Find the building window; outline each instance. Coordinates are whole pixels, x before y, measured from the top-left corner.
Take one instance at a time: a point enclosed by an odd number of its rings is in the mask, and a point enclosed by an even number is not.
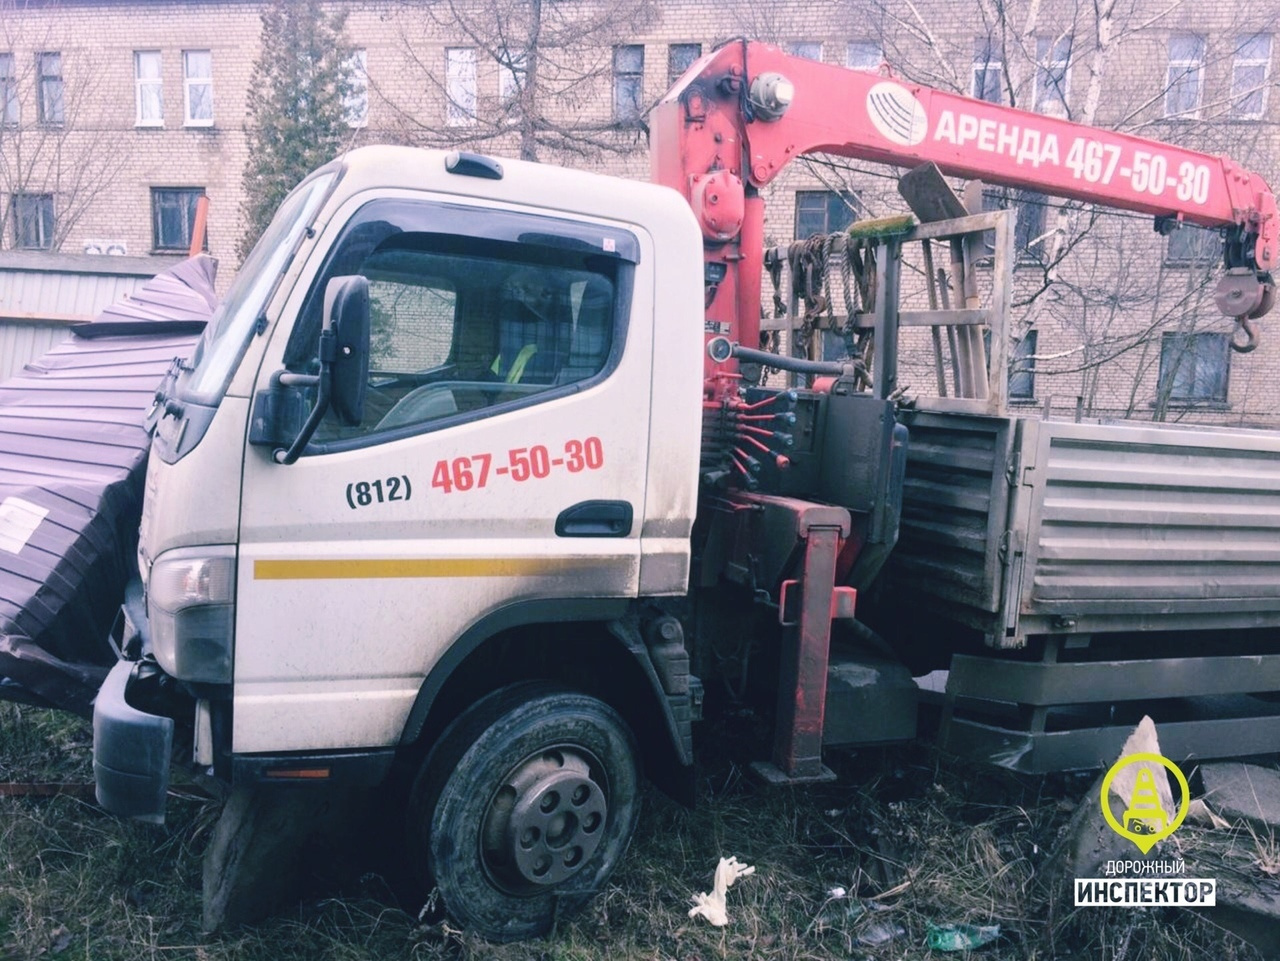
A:
[[[1184,224],[1169,234],[1166,264],[1170,266],[1206,266],[1214,264],[1222,257],[1222,237],[1217,231],[1188,224]]]
[[[1233,119],[1256,120],[1262,118],[1266,104],[1266,91],[1272,52],[1272,37],[1268,33],[1238,38],[1232,70],[1231,106],[1230,114]]]
[[[1170,118],[1195,119],[1199,117],[1203,86],[1205,39],[1199,35],[1174,35],[1169,38],[1169,54],[1165,98],[1165,116]]]
[[[346,85],[343,107],[345,121],[349,127],[358,128],[366,126],[368,122],[368,92],[367,51],[361,47],[353,50],[350,56],[344,63],[344,70]]]
[[[999,48],[991,38],[983,37],[975,40],[972,73],[971,94],[974,98],[999,104],[1002,100],[1002,80],[1003,64]]]
[[[795,239],[805,239],[814,235],[823,235],[845,231],[861,213],[861,202],[855,193],[848,191],[796,191]]]
[[[212,58],[210,50],[183,50],[185,108],[185,126],[210,126],[214,123],[212,73]]]
[[[795,41],[787,44],[787,50],[793,56],[816,61],[821,61],[823,44],[817,41]]]
[[[851,41],[847,44],[846,59],[846,65],[852,69],[871,71],[878,71],[884,59],[883,51],[878,43],[867,41]]]
[[[1014,246],[1016,260],[1020,263],[1043,263],[1046,257],[1047,219],[1048,201],[1045,195],[1032,191],[997,189],[987,189],[983,195],[983,211],[1015,209]],[[995,229],[985,231],[984,239],[987,249],[993,252],[995,244]]]
[[[37,77],[38,85],[37,98],[38,118],[41,123],[51,125],[62,125],[65,120],[64,97],[64,83],[62,75],[61,53],[39,53],[37,57]]]
[[[136,126],[163,126],[162,67],[161,53],[157,51],[134,51],[136,119]]]
[[[1015,191],[1011,201],[1017,206],[1015,226],[1015,250],[1019,261],[1041,263],[1045,258],[1047,198],[1044,194],[1030,191]]]
[[[1173,403],[1188,403],[1225,404],[1227,400],[1229,361],[1229,336],[1223,333],[1185,333],[1167,332],[1162,335],[1159,369],[1159,390]]]
[[[191,244],[198,200],[205,194],[204,188],[153,188],[151,192],[153,215],[153,246],[156,251],[188,251]],[[207,250],[207,236],[205,245]]]
[[[528,56],[526,51],[507,48],[498,57],[499,73],[499,95],[502,102],[509,105],[519,100],[526,81]]]
[[[1015,342],[1010,360],[1008,376],[1008,396],[1010,400],[1023,401],[1034,399],[1035,389],[1035,356],[1037,348],[1038,330],[1032,329],[1027,331],[1021,339]]]
[[[15,61],[12,53],[0,53],[0,124],[7,126],[14,126],[18,124],[20,118]]]
[[[615,120],[622,122],[635,122],[642,116],[644,57],[644,45],[623,45],[613,47],[613,110]]]
[[[11,203],[12,217],[15,227],[14,243],[16,248],[34,250],[49,250],[53,248],[54,234],[54,202],[52,194],[19,194],[14,195]]]
[[[477,93],[477,69],[475,48],[469,47],[446,48],[446,121],[449,126],[466,126],[474,123],[476,119]]]
[[[702,44],[694,43],[679,43],[668,45],[668,79],[669,85],[673,85],[702,54]]]
[[[1033,100],[1033,110],[1058,117],[1067,117],[1067,100],[1072,37],[1043,38],[1037,38],[1037,60],[1034,83]]]

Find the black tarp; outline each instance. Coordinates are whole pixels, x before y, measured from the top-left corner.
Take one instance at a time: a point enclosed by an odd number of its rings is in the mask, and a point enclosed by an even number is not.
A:
[[[157,389],[176,358],[186,358],[215,306],[216,261],[202,254],[161,273],[89,323],[72,328],[72,336],[0,386],[0,697],[88,714],[99,684],[117,656],[109,638],[129,579],[136,571],[136,546],[150,433],[145,420]]]

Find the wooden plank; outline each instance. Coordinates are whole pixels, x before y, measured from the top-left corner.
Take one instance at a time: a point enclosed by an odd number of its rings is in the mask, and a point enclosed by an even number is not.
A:
[[[967,309],[937,310],[918,310],[902,311],[898,314],[900,327],[931,327],[984,325],[991,322],[991,311],[986,308],[965,308]]]
[[[1005,212],[997,210],[934,223],[924,223],[917,226],[903,238],[904,243],[926,239],[944,239],[957,237],[970,233],[980,232],[995,228],[998,220]]]
[[[944,398],[922,397],[917,399],[915,409],[926,411],[988,415],[996,415],[1000,413],[998,400],[991,398],[978,399],[974,398]]]

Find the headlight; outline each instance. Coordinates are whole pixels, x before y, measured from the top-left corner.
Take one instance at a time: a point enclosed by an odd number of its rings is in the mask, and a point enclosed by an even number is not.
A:
[[[153,649],[157,660],[166,673],[181,680],[212,683],[230,683],[232,679],[232,646],[234,619],[235,565],[234,547],[225,547],[175,550],[161,555],[153,564],[147,587],[147,609]]]

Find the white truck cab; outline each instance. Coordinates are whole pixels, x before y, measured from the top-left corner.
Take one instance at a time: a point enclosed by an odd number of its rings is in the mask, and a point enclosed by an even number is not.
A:
[[[652,742],[687,765],[689,679],[652,654],[664,641],[637,609],[644,599],[687,593],[698,475],[703,343],[701,234],[685,201],[672,190],[541,165],[395,147],[369,147],[320,169],[294,190],[246,263],[190,360],[170,377],[158,402],[139,546],[140,587],[128,609],[138,636],[101,691],[95,710],[95,762],[100,800],[112,811],[161,819],[173,738],[190,739],[192,760],[235,784],[348,778],[372,784],[386,775],[398,749],[426,738],[448,741],[449,765],[511,707],[487,708],[477,734],[475,703],[534,676],[544,682],[525,699],[560,711],[606,711],[617,730],[610,744],[573,746],[564,724],[551,738],[562,757],[549,767],[536,736],[526,756],[502,760],[494,778],[515,788],[522,834],[546,832],[550,839],[531,848],[502,842],[486,856],[499,887],[522,902],[604,858],[613,819],[629,834],[635,761],[607,756]],[[460,715],[469,719],[465,743],[443,736]],[[597,705],[581,710],[579,673]],[[630,730],[665,715],[665,732]],[[338,347],[321,363],[322,345],[336,331]]]

